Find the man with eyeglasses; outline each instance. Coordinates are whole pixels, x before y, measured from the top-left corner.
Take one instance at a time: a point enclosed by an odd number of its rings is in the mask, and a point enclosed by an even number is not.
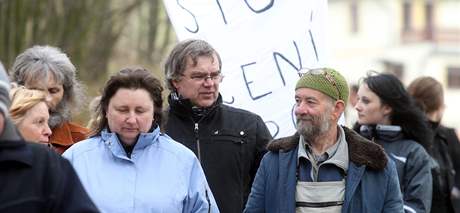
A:
[[[301,76],[295,87],[295,113],[297,121],[297,132],[292,136],[275,140],[268,145],[268,152],[264,157],[256,175],[246,207],[244,211],[249,213],[258,212],[312,212],[348,213],[371,212],[403,212],[403,204],[399,187],[398,177],[394,163],[386,155],[383,149],[378,145],[360,136],[352,130],[337,124],[339,118],[345,108],[349,93],[348,85],[344,77],[334,69],[325,68],[310,70],[301,70]]]
[[[239,212],[243,210],[254,177],[262,157],[266,150],[266,145],[272,138],[262,119],[256,114],[229,106],[222,103],[222,98],[219,92],[219,85],[223,78],[221,71],[222,63],[219,55],[211,45],[203,40],[192,39],[179,42],[172,51],[166,61],[165,68],[166,83],[171,92],[168,98],[170,108],[164,113],[162,126],[167,134],[177,141],[183,144],[192,150],[200,160],[211,189],[221,212],[228,213]]]

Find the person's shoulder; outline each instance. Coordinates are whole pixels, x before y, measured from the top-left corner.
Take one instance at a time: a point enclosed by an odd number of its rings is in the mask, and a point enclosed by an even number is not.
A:
[[[442,131],[446,131],[455,132],[457,131],[453,128],[445,126],[441,124],[441,125],[438,126],[438,130],[439,129]]]
[[[427,160],[428,160],[432,159],[428,152],[422,145],[415,141],[411,141],[413,142],[410,147],[411,151],[416,155]]]
[[[450,139],[454,139],[454,140],[458,141],[457,131],[453,128],[442,125],[441,125],[437,128],[437,132],[438,132],[444,137],[448,140]]]
[[[286,137],[275,139],[268,143],[267,147],[268,151],[273,153],[284,152],[288,152],[298,147],[300,137],[297,133],[293,135]]]
[[[397,147],[394,147],[394,150],[398,150],[393,154],[389,154],[391,155],[395,158],[396,157],[399,159],[407,160],[407,162],[414,165],[414,164],[421,165],[425,164],[431,160],[432,159],[425,148],[420,144],[416,141],[409,139],[402,139],[397,145]],[[398,156],[393,156],[396,155]]]
[[[74,144],[70,148],[65,151],[63,155],[67,157],[67,156],[71,155],[74,157],[76,157],[88,152],[91,151],[98,149],[98,147],[103,143],[100,143],[101,138],[100,136],[96,136],[84,140]]]
[[[195,158],[195,155],[191,150],[180,143],[176,141],[167,135],[163,133],[161,133],[158,138],[159,146],[162,150],[174,156],[179,159],[187,160],[193,158]]]
[[[349,160],[359,166],[364,165],[371,169],[376,170],[383,170],[387,165],[388,159],[386,154],[383,148],[379,145],[363,137],[353,130],[348,128],[344,126],[340,126],[343,130],[345,135],[345,139],[347,143],[349,152]]]
[[[221,110],[226,113],[229,113],[234,115],[238,115],[246,117],[259,117],[258,115],[254,113],[244,109],[238,108],[224,104],[221,104]]]
[[[85,135],[89,135],[87,134],[91,131],[89,129],[79,124],[72,122],[67,122],[67,126],[68,124],[70,131],[73,133],[71,134],[78,133]]]
[[[34,171],[37,171],[37,173],[43,173],[49,174],[55,176],[59,176],[59,172],[60,173],[64,172],[65,168],[69,162],[61,156],[56,152],[48,147],[42,144],[34,143],[27,143],[26,148],[31,150],[31,165]]]
[[[60,158],[59,154],[54,151],[47,146],[43,144],[27,142],[26,145],[26,149],[30,149],[32,151],[33,155],[34,162],[39,161],[53,161],[53,159],[57,159]]]
[[[384,142],[388,145],[386,146],[392,149],[391,150],[395,151],[398,153],[407,153],[424,151],[424,147],[419,143],[416,141],[412,139],[404,138],[400,138],[402,139],[392,140],[394,141]]]
[[[87,138],[89,134],[90,130],[76,123],[72,122],[65,122],[60,125],[52,129],[52,136],[54,140],[61,141],[57,143],[72,145],[70,144],[75,143],[83,140]],[[71,139],[69,136],[70,133]]]
[[[410,139],[402,139],[399,144],[401,149],[404,150],[406,150],[410,152],[423,153],[421,152],[427,153],[425,149],[421,144],[414,140]]]

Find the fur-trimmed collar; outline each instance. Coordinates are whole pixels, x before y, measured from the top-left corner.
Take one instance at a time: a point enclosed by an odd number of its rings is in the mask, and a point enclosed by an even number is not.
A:
[[[381,146],[366,139],[355,132],[351,130],[346,127],[342,126],[345,133],[345,137],[348,144],[348,146],[350,161],[355,163],[358,165],[365,165],[372,169],[377,170],[381,170],[385,168],[387,163],[388,159],[382,147]],[[286,152],[296,148],[298,145],[300,136],[296,133],[295,135],[288,137],[277,139],[269,143],[267,147],[269,151],[276,152]]]

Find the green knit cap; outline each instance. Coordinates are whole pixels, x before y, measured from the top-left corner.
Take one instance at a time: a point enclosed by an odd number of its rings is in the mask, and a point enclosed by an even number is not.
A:
[[[337,71],[333,69],[329,68],[321,68],[315,69],[310,70],[306,69],[299,71],[304,74],[298,81],[295,88],[296,90],[299,88],[309,88],[317,90],[329,96],[335,100],[341,100],[347,103],[349,92],[348,84],[345,78]]]

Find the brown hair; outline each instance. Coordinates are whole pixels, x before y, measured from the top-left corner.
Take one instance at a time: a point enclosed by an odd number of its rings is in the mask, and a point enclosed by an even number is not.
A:
[[[420,77],[416,79],[409,85],[408,90],[409,94],[414,98],[417,106],[426,113],[430,113],[435,111],[441,108],[444,104],[444,100],[443,87],[438,81],[431,77]]]
[[[108,121],[106,117],[108,106],[111,99],[116,93],[119,89],[123,88],[128,89],[143,89],[147,91],[153,101],[154,109],[154,120],[157,124],[161,124],[161,117],[163,101],[162,94],[163,88],[160,81],[151,74],[147,69],[143,68],[124,68],[117,73],[111,76],[107,82],[104,88],[99,102],[96,108],[96,116],[101,120],[97,122],[95,127],[92,131],[92,136],[97,135],[104,129],[108,127]]]

